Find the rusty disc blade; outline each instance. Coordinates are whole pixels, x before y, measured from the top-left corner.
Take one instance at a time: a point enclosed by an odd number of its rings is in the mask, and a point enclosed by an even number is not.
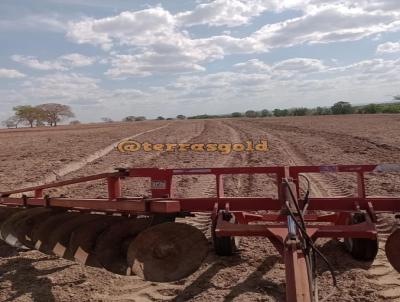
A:
[[[388,238],[385,245],[385,252],[388,260],[393,267],[396,271],[400,272],[400,229],[396,229]]]
[[[96,220],[80,226],[72,232],[68,248],[66,252],[66,257],[75,259],[78,262],[89,266],[98,267],[102,267],[102,266],[96,256],[94,251],[97,239],[100,235],[112,225],[118,222],[121,222],[124,218],[120,216],[106,216],[100,220]]]
[[[32,215],[43,213],[49,210],[41,207],[35,208],[25,209],[21,211],[17,212],[11,216],[2,223],[0,233],[1,231],[1,238],[7,243],[12,246],[17,247],[25,247],[22,242],[18,239],[18,234],[16,231],[16,226],[19,220],[23,220]]]
[[[100,235],[97,240],[95,248],[95,254],[102,266],[108,270],[117,274],[130,275],[130,268],[126,260],[127,248],[130,242],[141,232],[151,225],[151,218],[130,218],[114,224]]]
[[[35,248],[40,251],[49,254],[53,254],[52,249],[49,245],[50,234],[53,230],[59,226],[64,224],[68,220],[70,220],[80,214],[78,213],[65,212],[63,213],[58,213],[35,225],[31,233],[31,239],[34,244]]]
[[[66,253],[69,243],[72,232],[79,227],[88,223],[92,221],[102,219],[105,215],[85,214],[78,214],[77,216],[70,218],[72,219],[67,220],[62,224],[58,225],[50,234],[48,242],[48,246],[52,251],[56,255],[60,257],[67,257]]]
[[[204,234],[198,228],[182,223],[165,223],[149,228],[141,233],[131,243],[128,249],[127,259],[133,273],[146,280],[160,282],[169,282],[181,279],[189,275],[198,269],[208,252],[209,248],[208,242]]]

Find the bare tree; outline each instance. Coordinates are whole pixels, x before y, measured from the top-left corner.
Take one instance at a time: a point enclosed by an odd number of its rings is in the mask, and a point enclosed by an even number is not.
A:
[[[45,103],[47,104],[42,104],[35,107],[36,108],[40,110],[43,119],[51,126],[57,126],[57,124],[65,119],[71,118],[75,116],[70,107],[66,105],[54,103]]]
[[[21,122],[20,118],[14,115],[15,116],[10,117],[6,120],[1,123],[8,128],[18,128],[18,124]]]

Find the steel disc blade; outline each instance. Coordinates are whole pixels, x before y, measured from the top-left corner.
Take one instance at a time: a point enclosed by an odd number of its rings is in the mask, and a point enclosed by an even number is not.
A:
[[[101,219],[105,215],[84,214],[80,214],[66,221],[55,228],[50,234],[48,242],[48,246],[53,252],[55,254],[60,257],[67,257],[66,253],[69,243],[72,232],[79,227],[88,223],[95,220]]]
[[[131,218],[113,225],[99,236],[96,243],[95,252],[97,258],[103,267],[112,272],[124,275],[130,275],[130,270],[126,259],[127,248],[131,240],[132,240],[141,232],[151,225],[151,218]]]
[[[0,225],[7,219],[13,215],[14,214],[22,210],[22,208],[4,207],[0,207]],[[0,233],[0,240],[1,238],[1,231]]]
[[[15,225],[20,220],[22,220],[31,215],[41,213],[42,213],[49,210],[41,207],[37,207],[39,208],[35,208],[25,209],[14,214],[3,222],[1,226],[1,231],[0,229],[2,239],[10,245],[16,247],[25,247],[19,240]]]
[[[400,272],[400,229],[396,229],[388,238],[385,245],[385,252],[388,260],[393,267],[396,271]]]
[[[68,248],[66,252],[66,257],[75,259],[78,262],[90,266],[98,267],[102,267],[102,266],[96,256],[94,251],[97,239],[100,235],[112,225],[116,223],[120,222],[126,218],[119,216],[106,216],[100,220],[96,220],[86,224],[82,225],[75,229],[71,235],[69,244]]]
[[[65,212],[63,213],[59,213],[48,218],[40,223],[36,224],[33,229],[31,233],[31,239],[34,244],[34,247],[42,252],[49,254],[53,254],[52,249],[49,245],[49,241],[51,232],[59,226],[64,224],[66,221],[70,220],[80,214],[78,213]]]
[[[34,248],[34,242],[32,239],[32,232],[35,225],[43,221],[59,212],[59,210],[55,210],[43,208],[43,211],[32,212],[27,215],[23,218],[18,220],[14,223],[14,231],[19,241],[24,245],[29,248]]]
[[[146,280],[160,282],[169,282],[181,279],[189,275],[198,269],[209,251],[209,245],[205,235],[198,229],[185,223],[164,223],[147,229],[137,236],[131,243],[128,250],[127,257],[128,262],[132,269],[132,272]]]

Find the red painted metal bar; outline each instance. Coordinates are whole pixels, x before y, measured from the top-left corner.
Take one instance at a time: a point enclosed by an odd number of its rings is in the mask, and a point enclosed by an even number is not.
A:
[[[109,177],[107,178],[108,192],[108,198],[111,200],[116,200],[116,199],[121,197],[121,181],[120,177]]]
[[[108,177],[116,177],[120,176],[120,177],[124,176],[123,173],[119,172],[115,172],[113,173],[105,173],[83,177],[78,178],[64,181],[50,183],[50,184],[28,187],[20,189],[9,191],[4,192],[0,192],[0,196],[6,196],[14,194],[29,192],[34,191],[38,191],[46,189],[64,186],[81,183],[85,182],[98,180],[107,178]]]
[[[307,302],[311,302],[311,294],[309,280],[308,275],[308,271],[306,263],[305,256],[302,251],[297,248],[297,241],[290,241],[285,244],[284,255],[283,257],[285,265],[286,285],[286,301]]]

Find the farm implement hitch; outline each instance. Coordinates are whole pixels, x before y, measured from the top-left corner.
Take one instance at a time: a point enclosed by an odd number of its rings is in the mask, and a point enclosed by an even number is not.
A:
[[[286,301],[303,302],[318,301],[315,268],[317,256],[326,262],[334,277],[333,269],[314,243],[317,238],[343,238],[351,255],[358,260],[373,261],[378,251],[376,223],[376,214],[384,212],[395,213],[400,211],[400,197],[377,197],[367,196],[365,174],[400,172],[400,164],[384,164],[378,165],[280,166],[261,167],[160,169],[156,168],[135,168],[119,169],[115,172],[105,173],[0,193],[0,206],[1,237],[8,242],[34,247],[49,246],[51,240],[40,239],[40,231],[62,224],[64,231],[53,241],[52,252],[62,256],[70,253],[71,258],[90,265],[108,268],[101,256],[92,249],[96,236],[110,237],[129,228],[136,229],[120,241],[129,265],[110,269],[118,273],[126,273],[126,269],[146,279],[154,281],[172,281],[187,276],[199,267],[208,250],[204,235],[188,225],[174,222],[176,217],[186,217],[198,212],[211,213],[211,231],[215,253],[227,257],[237,251],[237,236],[256,236],[268,238],[282,257],[285,266],[286,292]],[[307,173],[354,173],[357,178],[357,193],[350,197],[310,197],[310,180],[306,177]],[[272,177],[276,190],[276,197],[225,197],[224,176],[262,174]],[[176,194],[176,176],[211,175],[215,177],[215,197],[180,198]],[[50,196],[47,191],[62,187],[100,180],[107,182],[107,197],[93,199]],[[122,195],[123,181],[128,178],[149,178],[151,184],[149,197],[130,197]],[[400,245],[400,231],[395,230],[386,242],[386,251],[389,260],[396,270],[400,269],[399,249]],[[72,244],[75,238],[80,236],[86,238],[85,244]],[[306,194],[301,194],[303,177],[308,184]],[[120,224],[111,231],[106,232],[114,223]],[[27,224],[32,230],[27,237]],[[128,237],[133,241],[128,244],[124,241]],[[188,258],[195,259],[189,265]],[[70,245],[76,246],[72,251]],[[152,249],[151,253],[144,248]]]

